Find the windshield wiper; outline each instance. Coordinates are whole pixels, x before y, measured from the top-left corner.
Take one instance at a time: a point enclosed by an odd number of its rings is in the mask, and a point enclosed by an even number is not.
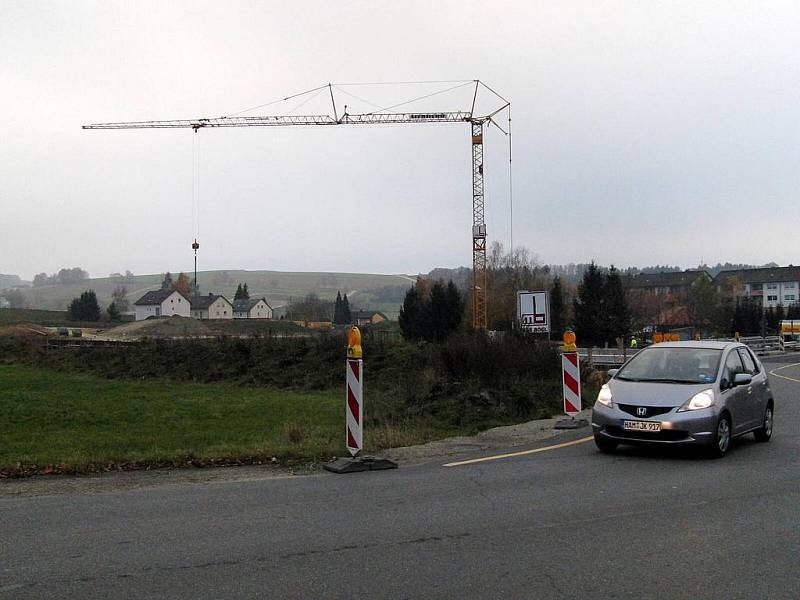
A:
[[[641,379],[633,378],[617,375],[614,379],[620,380],[627,381],[637,382],[642,381]]]

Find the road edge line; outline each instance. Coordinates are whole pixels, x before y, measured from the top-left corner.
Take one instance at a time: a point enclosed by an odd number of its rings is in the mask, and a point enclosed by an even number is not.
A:
[[[448,463],[443,465],[443,467],[450,467],[461,466],[486,462],[529,455],[533,454],[562,448],[585,443],[594,439],[593,435],[578,439],[554,445],[523,451],[490,456]]]

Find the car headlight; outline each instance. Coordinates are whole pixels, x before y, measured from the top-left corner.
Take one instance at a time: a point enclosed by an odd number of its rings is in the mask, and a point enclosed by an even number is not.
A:
[[[611,391],[608,385],[603,385],[598,393],[597,402],[606,406],[610,408],[613,407],[613,400]]]
[[[713,390],[710,389],[699,392],[682,405],[677,411],[680,412],[703,409],[707,408],[715,404],[715,399]]]

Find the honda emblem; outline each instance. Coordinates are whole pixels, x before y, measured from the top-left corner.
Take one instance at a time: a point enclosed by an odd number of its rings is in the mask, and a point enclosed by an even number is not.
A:
[[[647,408],[645,407],[638,407],[636,411],[637,412],[637,416],[643,417],[646,416],[647,412]]]

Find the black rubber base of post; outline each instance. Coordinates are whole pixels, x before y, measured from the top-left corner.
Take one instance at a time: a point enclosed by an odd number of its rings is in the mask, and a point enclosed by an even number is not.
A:
[[[379,470],[394,469],[398,468],[398,464],[388,459],[372,457],[357,457],[355,458],[341,458],[324,465],[324,469],[337,474]]]
[[[588,425],[588,421],[585,419],[564,419],[556,422],[553,429],[577,429]]]

